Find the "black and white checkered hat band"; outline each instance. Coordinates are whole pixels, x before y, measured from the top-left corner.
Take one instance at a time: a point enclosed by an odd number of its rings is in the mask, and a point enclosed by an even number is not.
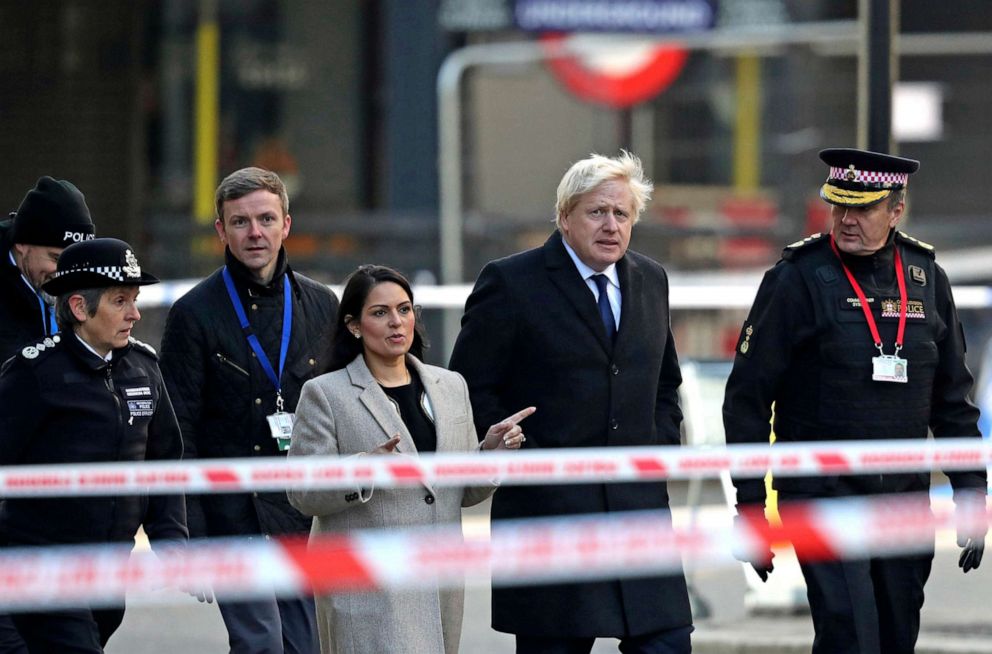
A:
[[[134,267],[129,267],[125,273],[125,267],[115,266],[98,266],[94,267],[84,267],[61,271],[56,272],[55,278],[81,272],[86,272],[98,274],[112,279],[116,281],[123,282],[129,280],[140,280],[141,276],[140,268]]]
[[[853,168],[831,167],[830,170],[829,179],[833,179],[872,184],[881,184],[906,185],[908,181],[909,173],[901,173],[865,171]]]

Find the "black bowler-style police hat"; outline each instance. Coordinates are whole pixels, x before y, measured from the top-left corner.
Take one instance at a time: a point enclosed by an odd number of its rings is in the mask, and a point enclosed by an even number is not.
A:
[[[835,205],[857,207],[870,206],[888,197],[892,192],[905,188],[909,175],[917,171],[920,163],[916,160],[863,150],[843,148],[823,149],[818,155],[830,168],[829,176],[820,190],[820,197],[827,202]]]
[[[53,296],[84,289],[118,286],[138,286],[159,283],[158,279],[150,274],[143,272],[130,245],[122,240],[111,238],[98,238],[71,245],[63,250],[58,260],[55,276],[42,286],[42,290]]]

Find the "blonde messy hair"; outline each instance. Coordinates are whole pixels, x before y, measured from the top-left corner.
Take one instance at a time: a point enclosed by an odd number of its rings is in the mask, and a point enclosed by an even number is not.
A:
[[[633,198],[634,223],[638,221],[651,196],[654,187],[650,180],[645,178],[641,161],[637,156],[622,149],[618,157],[608,157],[593,153],[587,158],[576,162],[569,168],[558,185],[555,209],[555,224],[560,229],[562,217],[568,214],[577,203],[580,197],[607,181],[622,180],[628,184]]]

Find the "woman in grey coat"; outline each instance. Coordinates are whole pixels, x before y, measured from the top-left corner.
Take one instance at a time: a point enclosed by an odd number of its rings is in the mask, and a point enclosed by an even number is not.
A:
[[[424,342],[408,281],[399,273],[384,266],[362,266],[349,277],[344,289],[332,339],[331,371],[305,383],[297,409],[289,456],[328,455],[354,456],[371,455],[413,456],[425,451],[448,452],[516,448],[526,439],[518,422],[535,411],[531,406],[490,427],[481,444],[476,433],[466,383],[459,374],[421,362]],[[321,651],[326,654],[374,654],[403,651],[424,654],[453,654],[458,651],[463,609],[463,590],[384,591],[333,595],[317,599]],[[315,517],[313,533],[460,523],[462,507],[480,503],[493,492],[496,486],[461,488],[424,486],[392,489],[360,488],[349,490],[293,490],[288,493],[290,502],[301,512]]]

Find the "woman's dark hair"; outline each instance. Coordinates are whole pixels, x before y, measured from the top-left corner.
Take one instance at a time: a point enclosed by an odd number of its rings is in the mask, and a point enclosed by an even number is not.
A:
[[[403,288],[412,304],[414,300],[410,283],[400,272],[385,266],[375,265],[362,265],[348,277],[345,284],[331,338],[329,371],[335,371],[344,368],[363,352],[363,344],[361,339],[355,338],[345,321],[346,315],[359,320],[368,297],[373,288],[381,283],[392,282]],[[409,353],[422,360],[424,350],[429,346],[421,322],[419,308],[415,308],[416,318],[413,340]]]

